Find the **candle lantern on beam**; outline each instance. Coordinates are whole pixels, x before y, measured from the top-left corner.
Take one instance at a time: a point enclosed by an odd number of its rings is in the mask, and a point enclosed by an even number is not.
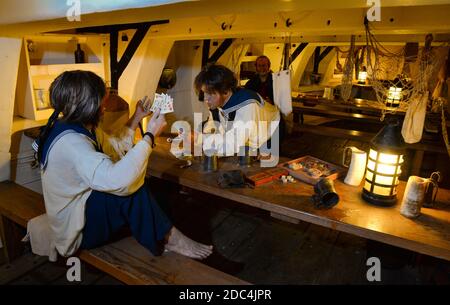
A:
[[[365,65],[360,72],[359,70],[358,77],[358,84],[362,84],[362,85],[366,84],[367,76],[367,71]]]
[[[402,98],[402,88],[391,86],[389,89],[387,96],[386,103],[387,106],[390,107],[399,107],[400,105],[400,101]]]
[[[371,145],[368,158],[362,196],[364,200],[372,204],[384,206],[389,206],[394,205],[397,201],[397,188],[399,181],[399,177],[401,174],[401,166],[403,163],[403,158],[405,151],[405,144],[401,134],[401,127],[398,121],[390,121],[371,141]]]

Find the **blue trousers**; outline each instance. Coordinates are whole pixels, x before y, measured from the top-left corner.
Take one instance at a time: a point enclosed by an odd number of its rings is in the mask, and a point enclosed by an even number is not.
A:
[[[140,244],[147,248],[153,255],[160,255],[159,243],[172,228],[172,223],[159,207],[156,201],[150,193],[148,187],[144,184],[139,190],[128,196],[119,196],[93,190],[86,203],[85,216],[85,225],[83,231],[83,236],[80,249],[91,249],[108,243],[113,235],[128,225],[132,234]]]

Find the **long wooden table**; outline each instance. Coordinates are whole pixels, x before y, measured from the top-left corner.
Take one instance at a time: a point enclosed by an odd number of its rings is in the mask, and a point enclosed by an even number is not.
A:
[[[313,186],[300,182],[284,184],[280,181],[276,181],[254,188],[221,189],[217,184],[218,172],[204,172],[199,160],[194,160],[193,165],[187,168],[180,168],[185,162],[176,159],[169,151],[170,147],[165,138],[158,138],[156,147],[151,155],[147,175],[171,181],[190,188],[208,193],[268,211],[272,214],[290,219],[303,221],[330,228],[414,251],[450,261],[450,190],[439,189],[436,206],[432,208],[422,208],[422,213],[417,219],[408,219],[400,214],[400,205],[406,182],[401,182],[398,189],[398,203],[392,207],[380,207],[368,204],[361,197],[362,187],[355,187],[347,185],[339,180],[335,180],[335,186],[340,198],[339,204],[328,210],[320,210],[315,208],[312,203]],[[235,158],[220,158],[219,163],[219,170],[240,169],[244,172],[252,173],[262,171],[258,163],[249,168],[243,168],[239,167]]]
[[[299,95],[293,97],[293,103],[294,122],[299,123],[294,128],[295,131],[303,133],[304,132],[321,135],[352,139],[365,142],[369,142],[376,134],[357,130],[352,130],[345,128],[336,128],[324,126],[313,126],[303,124],[303,115],[306,114],[337,119],[357,122],[365,125],[366,123],[379,124],[379,131],[382,127],[384,123],[380,121],[382,114],[382,109],[378,103],[374,101],[359,99],[354,99],[349,103],[338,99],[330,100],[322,98],[314,98],[309,96]],[[414,175],[420,175],[423,160],[425,152],[429,152],[443,154],[447,153],[441,134],[429,134],[424,131],[421,142],[406,145],[406,148],[413,151],[413,156],[409,174]],[[440,113],[426,113],[431,122],[440,122]],[[398,109],[395,114],[389,114],[389,116],[395,116],[402,121],[406,111]],[[440,126],[434,126],[440,129]]]

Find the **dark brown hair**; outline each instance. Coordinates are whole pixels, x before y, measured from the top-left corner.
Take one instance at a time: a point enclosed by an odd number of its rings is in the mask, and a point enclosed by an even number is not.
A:
[[[105,85],[102,79],[93,72],[76,70],[77,71],[66,71],[59,75],[52,83],[49,89],[51,105],[55,110],[49,119],[47,123],[41,130],[38,140],[39,145],[36,158],[40,163],[42,160],[43,146],[49,135],[52,127],[57,120],[60,113],[63,113],[62,121],[83,125],[88,124],[97,125],[100,117],[100,109],[102,101],[106,93]]]
[[[216,93],[225,94],[229,90],[235,93],[237,86],[237,80],[233,72],[229,69],[221,65],[211,64],[204,67],[201,72],[197,75],[194,82],[194,86],[197,92],[200,92],[203,85],[206,86],[206,93]]]
[[[50,87],[50,99],[52,107],[57,111],[63,114],[62,120],[70,123],[91,124],[95,125],[98,123],[101,103],[106,93],[104,81],[99,76],[92,72],[76,70],[77,71],[66,71],[59,75],[53,82]]]

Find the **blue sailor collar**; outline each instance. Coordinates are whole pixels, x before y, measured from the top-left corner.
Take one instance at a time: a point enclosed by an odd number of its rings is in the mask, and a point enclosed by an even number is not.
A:
[[[45,142],[44,143],[40,165],[43,170],[46,168],[48,160],[48,155],[50,151],[59,139],[60,139],[65,135],[71,133],[80,133],[90,138],[98,151],[99,149],[95,135],[95,133],[91,133],[90,131],[80,124],[74,124],[62,122],[59,120],[57,120],[52,127],[50,132]],[[35,151],[37,151],[39,146],[39,139],[37,139],[32,145]]]
[[[251,90],[242,88],[234,92],[229,99],[221,109],[225,117],[228,117],[229,114],[236,111],[241,108],[249,104],[253,103],[257,103],[261,106],[265,105],[264,104],[264,99],[257,93]]]

